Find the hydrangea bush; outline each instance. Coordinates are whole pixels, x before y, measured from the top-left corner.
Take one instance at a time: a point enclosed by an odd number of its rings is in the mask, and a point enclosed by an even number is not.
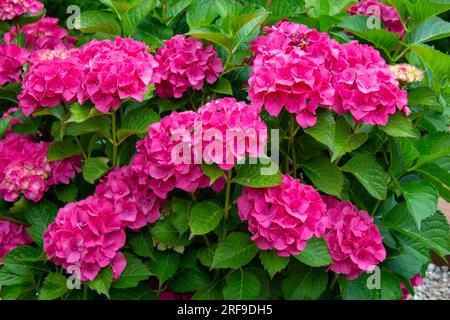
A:
[[[450,202],[450,135],[448,131],[450,111],[450,56],[434,47],[449,36],[450,23],[440,17],[450,9],[449,2],[434,0],[400,1],[174,0],[102,1],[78,17],[51,17],[38,0],[0,0],[0,214],[0,299],[406,299],[421,282],[433,254],[443,257],[450,254],[449,225],[437,205],[439,197]]]

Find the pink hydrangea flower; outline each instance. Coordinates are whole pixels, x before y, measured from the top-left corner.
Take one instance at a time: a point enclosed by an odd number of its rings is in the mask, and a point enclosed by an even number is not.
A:
[[[189,111],[180,113],[174,112],[164,118],[159,122],[152,124],[148,129],[149,133],[146,138],[138,142],[136,146],[137,152],[132,161],[131,165],[133,170],[138,177],[138,181],[140,185],[149,186],[157,196],[165,199],[168,192],[172,191],[175,187],[188,192],[194,192],[199,188],[207,187],[209,183],[209,178],[203,174],[200,164],[196,164],[192,150],[194,143],[194,124],[198,116],[195,112]]]
[[[313,187],[302,184],[297,179],[283,174],[281,185],[267,188],[254,188],[244,187],[243,193],[238,199],[238,211],[240,219],[248,222],[248,229],[252,235],[252,239],[261,250],[267,250],[274,249],[278,251],[278,255],[282,256],[297,255],[305,248],[307,241],[313,237],[320,237],[325,231],[327,224],[325,213],[326,207],[319,194]]]
[[[373,125],[386,125],[390,116],[399,110],[407,115],[411,112],[407,106],[407,91],[399,89],[399,84],[390,70],[389,67],[381,57],[378,51],[371,46],[358,44],[357,42],[346,43],[340,46],[345,57],[346,67],[340,66],[341,70],[335,73],[333,79],[333,84],[336,92],[335,101],[332,107],[337,113],[342,114],[349,111],[356,122],[361,122]]]
[[[102,268],[112,265],[113,278],[117,279],[125,268],[126,262],[125,257],[118,250],[124,246],[126,239],[125,231],[122,227],[121,217],[114,211],[114,204],[106,199],[90,196],[84,200],[68,204],[59,210],[54,222],[49,225],[43,236],[44,249],[49,259],[53,259],[55,264],[67,269],[72,266],[80,267],[80,277],[82,281],[94,280]]]
[[[134,230],[138,230],[148,224],[156,222],[160,217],[160,209],[164,201],[154,194],[152,190],[138,184],[138,180],[129,166],[115,168],[109,172],[107,176],[101,180],[95,191],[95,195],[100,198],[110,200],[114,205],[115,212],[122,220],[123,227],[128,227]]]
[[[322,196],[327,206],[328,228],[323,237],[326,241],[331,257],[334,262],[328,267],[333,271],[340,274],[346,274],[348,279],[352,280],[356,278],[365,271],[373,271],[376,266],[385,259],[386,255],[385,249],[382,243],[382,238],[377,227],[374,223],[373,218],[365,211],[361,211],[351,203],[347,201],[341,201],[329,196]]]
[[[190,293],[179,293],[168,290],[167,290],[159,294],[159,300],[191,300],[192,298],[192,294]]]
[[[30,56],[29,61],[31,64],[35,64],[41,62],[41,61],[52,60],[55,58],[63,59],[67,59],[73,57],[77,51],[77,49],[71,49],[61,48],[59,49],[41,49],[32,51]]]
[[[412,286],[413,287],[422,286],[423,284],[423,279],[420,274],[416,274],[416,275],[409,279]],[[402,291],[403,295],[402,296],[402,300],[407,300],[410,294],[409,291],[404,283],[402,283],[400,284]]]
[[[0,43],[0,86],[6,83],[14,83],[20,81],[20,77],[22,73],[22,67],[27,61],[29,55],[28,51],[14,44],[4,44]]]
[[[396,9],[376,0],[370,0],[366,1],[361,1],[354,5],[349,8],[348,11],[351,15],[358,15],[356,14],[375,16],[379,18],[383,23],[384,27],[389,31],[403,36],[405,31],[399,14]]]
[[[202,141],[202,150],[203,160],[207,163],[215,163],[224,170],[228,170],[232,168],[237,161],[243,160],[248,156],[255,158],[263,154],[267,139],[267,128],[265,123],[261,120],[257,109],[253,106],[249,106],[244,102],[238,102],[233,98],[224,98],[210,102],[199,108],[198,112],[199,116],[197,120],[201,127]]]
[[[49,60],[45,60],[34,64],[30,67],[25,76],[22,83],[22,89],[20,95],[18,96],[19,104],[24,114],[28,116],[35,111],[43,107],[51,107],[60,105],[62,102],[67,103],[75,102],[82,80],[82,75],[83,67],[76,58],[72,57],[64,58],[54,57]]]
[[[50,175],[47,181],[48,185],[66,184],[66,185],[70,183],[70,180],[74,179],[76,174],[81,172],[81,158],[77,156],[66,158],[61,160],[51,161],[49,163],[51,171]]]
[[[49,50],[66,48],[69,49],[74,47],[74,43],[77,41],[77,37],[68,36],[68,31],[58,25],[58,18],[44,17],[37,22],[25,25],[19,30],[25,34],[25,43],[26,47],[30,47],[35,50],[44,49],[49,49]],[[6,41],[11,42],[15,39],[17,34],[16,27],[12,27],[11,32],[5,33],[4,38]]]
[[[159,65],[156,72],[162,77],[155,82],[156,92],[160,98],[180,98],[188,88],[199,90],[203,88],[205,81],[211,84],[216,81],[223,68],[221,59],[217,58],[217,52],[213,46],[206,46],[201,42],[191,37],[185,37],[182,35],[175,35],[172,39],[164,41],[165,45],[159,48],[155,58]]]
[[[31,244],[32,240],[28,234],[25,227],[16,224],[6,220],[0,220],[0,262],[2,261],[5,255],[17,247],[24,245]]]
[[[420,81],[423,79],[423,71],[412,65],[404,63],[400,64],[389,66],[390,71],[393,73],[395,78],[399,81],[403,83],[410,83]]]
[[[258,37],[251,46],[256,54],[249,80],[249,97],[253,104],[258,107],[264,106],[268,113],[277,117],[284,105],[288,112],[295,114],[298,124],[303,127],[308,127],[314,125],[316,121],[315,113],[319,105],[330,107],[334,101],[334,89],[331,84],[332,70],[329,68],[339,63],[339,53],[338,44],[323,33],[318,32],[305,26],[285,21],[282,21],[272,28],[265,28],[267,35]]]
[[[0,0],[0,20],[11,20],[18,16],[28,13],[35,14],[41,11],[45,7],[42,3],[36,0]]]
[[[82,87],[78,95],[79,102],[82,103],[89,99],[93,102],[96,108],[103,113],[107,113],[113,108],[117,108],[120,104],[121,99],[132,98],[139,101],[143,101],[143,95],[148,91],[147,86],[152,82],[156,80],[157,76],[154,71],[158,64],[149,53],[148,47],[143,43],[130,39],[117,37],[114,41],[108,40],[101,41],[93,40],[81,47],[78,56],[84,66],[83,79]]]

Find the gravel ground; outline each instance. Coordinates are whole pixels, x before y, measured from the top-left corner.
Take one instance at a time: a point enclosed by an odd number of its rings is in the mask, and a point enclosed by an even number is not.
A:
[[[423,279],[424,283],[422,286],[415,288],[415,293],[414,300],[450,300],[450,274],[448,266],[442,266],[440,267],[433,264],[430,264],[426,273],[426,277]]]

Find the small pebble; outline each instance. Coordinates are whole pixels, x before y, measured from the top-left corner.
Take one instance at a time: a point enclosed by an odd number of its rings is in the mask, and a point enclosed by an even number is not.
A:
[[[440,267],[430,263],[427,270],[423,285],[415,288],[415,293],[414,297],[409,297],[409,299],[420,300],[450,300],[450,282],[448,281],[450,274],[448,266],[444,266]]]

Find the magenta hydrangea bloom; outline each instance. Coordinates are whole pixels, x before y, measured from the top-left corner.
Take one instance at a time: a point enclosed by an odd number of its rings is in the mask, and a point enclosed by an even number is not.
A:
[[[298,255],[305,247],[309,238],[322,236],[327,225],[325,213],[326,206],[318,192],[311,186],[301,184],[299,180],[287,175],[282,175],[282,185],[266,188],[254,188],[244,187],[243,193],[238,199],[238,211],[240,219],[248,222],[248,229],[252,235],[252,239],[261,250],[276,249],[280,256]]]
[[[157,72],[160,76],[159,80],[155,82],[156,92],[160,98],[180,98],[188,88],[199,90],[203,88],[205,81],[211,84],[216,81],[223,68],[221,59],[217,58],[217,52],[213,46],[206,46],[201,42],[191,37],[185,37],[182,35],[177,35],[169,40],[164,40],[165,45],[159,48],[155,58],[159,65]]]
[[[0,0],[0,20],[11,20],[18,16],[28,13],[35,14],[41,11],[45,7],[42,3],[36,0]]]
[[[265,123],[261,120],[258,110],[253,106],[249,106],[244,102],[238,102],[233,98],[225,98],[212,101],[199,108],[198,113],[198,122],[201,126],[202,142],[202,149],[203,160],[207,163],[215,163],[224,170],[228,170],[234,167],[236,162],[244,159],[248,156],[255,158],[262,155],[267,141],[267,128]]]
[[[38,62],[32,65],[27,72],[23,80],[21,93],[18,95],[19,104],[24,114],[28,116],[35,111],[43,107],[51,107],[60,105],[62,102],[66,103],[70,103],[75,101],[82,82],[82,75],[83,67],[76,58],[70,56],[66,58],[60,58],[55,56],[50,58],[51,59]]]
[[[373,271],[376,266],[385,259],[386,253],[378,227],[374,223],[373,219],[366,211],[362,211],[348,201],[340,201],[335,198],[328,196],[324,196],[323,199],[327,206],[327,214],[329,221],[329,227],[323,236],[326,241],[333,263],[328,267],[333,271],[340,274],[345,274],[349,280],[353,280],[365,271]]]
[[[148,224],[156,222],[160,217],[160,209],[164,202],[163,200],[154,194],[152,190],[143,186],[138,184],[138,180],[129,166],[115,168],[109,172],[107,176],[101,180],[95,191],[95,195],[100,198],[110,200],[114,205],[115,212],[122,220],[123,227],[128,227],[134,230],[138,230]]]
[[[332,105],[334,101],[334,89],[331,84],[332,74],[330,67],[336,65],[339,61],[339,52],[338,44],[327,35],[305,26],[281,20],[276,26],[264,29],[268,34],[257,38],[252,45],[252,50],[256,53],[248,83],[250,84],[249,95],[251,102],[258,107],[264,106],[268,113],[277,117],[284,105],[290,113],[295,114],[298,124],[303,127],[308,127],[314,125],[316,121],[316,111],[319,105],[327,107]]]
[[[422,286],[423,284],[423,279],[421,275],[419,274],[417,274],[410,278],[410,282],[412,287]],[[407,300],[410,294],[409,291],[404,283],[401,283],[400,285],[402,292],[402,300]]]
[[[333,84],[336,91],[336,97],[335,102],[332,107],[337,113],[342,114],[346,112],[350,112],[356,122],[361,122],[373,125],[386,125],[390,116],[399,110],[407,115],[411,112],[407,106],[407,91],[399,89],[399,84],[386,63],[382,58],[377,50],[370,46],[359,44],[356,42],[351,42],[346,44],[341,45],[342,51],[347,65],[338,73],[334,74]]]
[[[26,229],[24,226],[18,225],[9,221],[5,220],[0,220],[0,262],[2,261],[5,255],[17,247],[29,244],[33,242],[28,234]]]
[[[47,49],[51,50],[64,48],[69,49],[74,47],[74,43],[77,41],[77,37],[72,36],[68,36],[68,31],[58,25],[58,18],[44,17],[37,22],[25,25],[19,30],[25,34],[25,44],[27,48],[30,47],[34,50]],[[12,27],[11,32],[5,33],[4,38],[6,41],[11,42],[16,38],[16,27]]]
[[[131,165],[133,170],[137,176],[139,184],[151,188],[157,196],[165,199],[168,192],[172,191],[175,187],[188,192],[194,192],[199,188],[207,187],[210,179],[204,174],[201,168],[201,158],[197,165],[192,150],[194,143],[194,125],[198,116],[195,112],[189,111],[180,113],[174,112],[148,127],[148,136],[136,144],[137,152],[132,161]]]
[[[6,83],[14,83],[20,81],[20,77],[22,73],[22,67],[27,61],[29,55],[28,51],[14,44],[4,44],[0,43],[0,86]]]
[[[93,40],[81,47],[78,56],[84,66],[83,79],[83,83],[78,95],[79,102],[82,103],[89,99],[100,112],[107,113],[110,109],[119,107],[121,99],[132,98],[139,101],[143,101],[143,95],[148,92],[147,86],[152,82],[156,80],[157,76],[154,71],[158,64],[149,53],[149,49],[144,43],[133,40],[133,39],[117,37],[114,41],[108,40],[101,41]]]
[[[383,23],[384,27],[389,31],[403,36],[405,31],[399,14],[396,9],[376,0],[369,0],[367,1],[361,1],[354,5],[349,8],[348,11],[351,15],[355,15],[359,14],[364,15],[369,15],[378,17]]]
[[[94,280],[102,268],[112,265],[113,278],[117,279],[125,268],[126,262],[125,257],[118,250],[124,246],[126,239],[126,235],[122,225],[121,217],[114,211],[114,204],[106,199],[90,196],[84,200],[73,203],[69,203],[59,210],[54,222],[49,225],[43,236],[44,248],[48,258],[53,260],[55,264],[67,269],[72,266],[80,267],[80,277],[82,281]]]

